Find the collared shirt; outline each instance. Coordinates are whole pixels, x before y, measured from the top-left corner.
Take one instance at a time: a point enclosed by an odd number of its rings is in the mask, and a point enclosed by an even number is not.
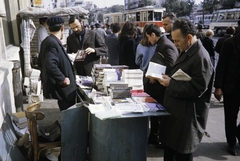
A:
[[[76,36],[78,39],[80,46],[81,50],[82,49],[84,36],[85,34],[85,28],[80,35],[75,34],[77,35]]]

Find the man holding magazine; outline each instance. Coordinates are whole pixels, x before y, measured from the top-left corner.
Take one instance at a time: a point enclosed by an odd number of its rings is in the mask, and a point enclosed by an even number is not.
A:
[[[179,49],[181,53],[168,75],[163,75],[163,78],[158,79],[159,83],[166,87],[163,105],[171,115],[162,118],[161,126],[162,142],[164,145],[164,161],[193,161],[193,153],[197,148],[197,146],[201,141],[205,131],[208,114],[208,110],[210,105],[210,101],[214,69],[208,53],[203,46],[200,40],[197,40],[196,36],[195,25],[186,19],[177,19],[173,25],[172,36],[174,43]]]

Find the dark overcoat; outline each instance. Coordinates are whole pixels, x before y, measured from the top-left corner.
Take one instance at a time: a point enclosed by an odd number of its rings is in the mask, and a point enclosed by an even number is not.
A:
[[[205,131],[208,114],[210,103],[211,90],[214,70],[208,53],[202,44],[200,40],[197,40],[185,53],[181,54],[173,66],[170,75],[171,77],[177,70],[181,69],[191,77],[191,81],[182,81],[176,80],[172,78],[168,87],[166,88],[163,105],[171,115],[170,116],[162,117],[161,124],[162,143],[180,153],[191,153],[195,151],[203,136]]]
[[[228,94],[232,93],[233,91],[236,87],[236,85],[239,81],[239,77],[240,73],[239,68],[240,70],[240,34],[237,35],[231,38],[225,40],[221,51],[220,54],[219,60],[216,69],[216,75],[214,85],[214,87],[222,89],[223,93]]]
[[[41,71],[41,77],[43,85],[43,94],[45,98],[52,98],[57,99],[61,101],[70,101],[70,102],[74,101],[76,94],[76,90],[77,86],[76,84],[75,73],[71,62],[65,50],[60,41],[56,36],[52,35],[49,35],[41,44],[41,48],[38,61],[38,65]],[[63,86],[62,84],[66,76],[70,79],[70,85],[66,86]]]
[[[67,37],[67,53],[75,53],[79,50],[84,50],[89,47],[95,49],[95,53],[88,54],[83,62],[83,66],[86,73],[89,77],[91,75],[91,71],[94,64],[99,64],[100,62],[100,56],[107,55],[108,49],[107,51],[107,47],[105,43],[102,39],[95,31],[91,30],[85,30],[84,39],[83,37],[82,48],[80,45],[78,38],[75,33],[73,33]]]
[[[154,54],[150,61],[151,62],[152,62],[166,66],[166,70],[165,74],[169,74],[173,65],[177,59],[179,54],[179,53],[177,49],[174,45],[166,36],[163,36],[158,40],[156,49]],[[145,77],[144,78],[144,90],[152,97],[158,101],[158,102],[163,103],[163,99],[164,95],[165,87],[161,85],[158,81],[155,81],[155,83],[150,83],[149,79]]]

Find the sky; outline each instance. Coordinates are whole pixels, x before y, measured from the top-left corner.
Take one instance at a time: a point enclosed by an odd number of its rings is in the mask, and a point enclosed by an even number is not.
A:
[[[110,7],[114,5],[124,5],[124,0],[92,0],[94,5],[95,4],[96,4],[98,8]]]
[[[95,5],[96,3],[97,7],[102,8],[106,7],[110,7],[114,5],[118,5],[116,4],[120,5],[124,5],[124,0],[92,0]],[[198,4],[202,1],[204,0],[195,0],[195,3]]]

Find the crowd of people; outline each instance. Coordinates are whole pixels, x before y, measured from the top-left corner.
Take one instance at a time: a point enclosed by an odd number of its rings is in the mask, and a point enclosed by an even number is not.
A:
[[[213,85],[215,88],[215,97],[220,101],[223,94],[224,100],[225,122],[226,135],[228,146],[228,150],[232,155],[237,155],[236,144],[236,139],[240,139],[240,126],[237,127],[236,122],[240,104],[238,92],[240,88],[240,35],[233,36],[235,28],[231,26],[227,28],[227,32],[225,37],[218,40],[216,47],[212,39],[214,34],[212,30],[203,31],[202,26],[198,26],[198,32],[192,22],[187,19],[181,18],[177,18],[174,14],[170,13],[163,16],[163,27],[166,33],[162,33],[158,25],[152,24],[146,24],[140,33],[137,24],[131,22],[106,24],[104,30],[98,22],[93,26],[84,25],[79,16],[71,16],[68,22],[72,32],[67,38],[67,49],[66,51],[60,40],[62,39],[64,31],[64,19],[56,16],[49,18],[46,22],[50,35],[41,41],[41,47],[39,53],[38,65],[41,71],[41,77],[43,84],[43,93],[45,98],[53,98],[58,100],[58,104],[61,111],[66,109],[75,103],[77,86],[75,80],[75,74],[86,76],[91,76],[91,71],[93,66],[100,63],[100,57],[103,56],[109,57],[107,63],[114,65],[126,65],[131,69],[141,69],[144,73],[143,83],[145,92],[146,92],[164,106],[171,115],[160,117],[151,117],[151,130],[149,136],[149,143],[157,145],[161,144],[164,149],[164,161],[192,161],[194,152],[201,141],[205,132],[210,104],[210,99]],[[148,77],[144,76],[150,62],[152,62],[166,66],[166,70],[162,78]],[[67,53],[75,53],[79,50],[84,50],[85,58],[83,61],[75,61],[73,66],[70,60]],[[215,60],[215,51],[220,55],[218,63]]]

